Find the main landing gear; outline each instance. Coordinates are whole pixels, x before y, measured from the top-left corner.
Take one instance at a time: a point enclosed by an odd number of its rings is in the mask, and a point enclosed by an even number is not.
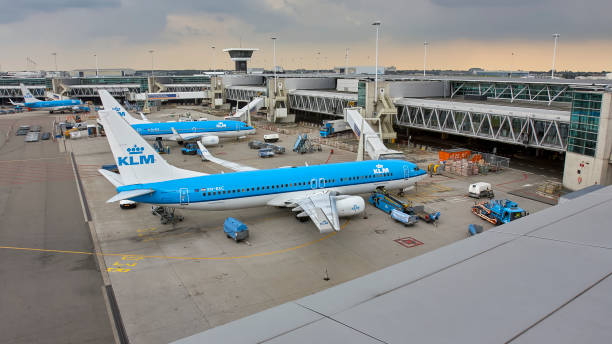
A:
[[[175,224],[178,222],[183,221],[184,217],[178,214],[175,214],[175,208],[172,208],[160,206],[152,206],[151,210],[152,214],[160,217],[161,224]]]

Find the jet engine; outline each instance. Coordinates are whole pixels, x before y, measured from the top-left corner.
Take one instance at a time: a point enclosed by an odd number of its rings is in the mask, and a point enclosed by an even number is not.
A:
[[[219,142],[219,137],[217,136],[203,136],[201,139],[201,141],[204,146],[211,145],[217,145]]]
[[[339,217],[346,217],[356,215],[362,213],[365,209],[365,203],[363,198],[359,196],[337,196],[336,202],[336,206]]]

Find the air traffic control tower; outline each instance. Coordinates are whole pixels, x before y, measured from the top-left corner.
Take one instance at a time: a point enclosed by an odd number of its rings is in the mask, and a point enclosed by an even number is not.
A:
[[[235,68],[236,72],[243,73],[247,73],[247,63],[251,58],[254,51],[260,50],[256,48],[228,48],[223,50],[224,52],[228,52],[231,58],[235,63]]]

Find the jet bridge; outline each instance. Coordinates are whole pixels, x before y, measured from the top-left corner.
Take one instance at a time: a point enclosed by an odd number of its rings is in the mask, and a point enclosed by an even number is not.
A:
[[[397,125],[451,134],[465,136],[562,152],[566,150],[569,130],[570,118],[570,111],[565,111],[531,108],[524,108],[487,104],[441,101],[437,100],[401,98],[395,101],[395,105],[400,108],[399,114],[396,119]]]
[[[383,142],[379,135],[362,116],[358,108],[346,108],[344,111],[344,117],[356,135],[360,140],[358,156],[358,160],[363,160],[363,152],[365,151],[373,160],[396,159],[406,159],[403,153],[399,151],[388,149]],[[379,130],[380,128],[380,120],[379,122]]]
[[[259,110],[264,105],[265,101],[264,97],[256,97],[245,106],[236,111],[237,112],[233,114],[224,118],[226,119],[233,120],[237,120],[245,122],[248,122],[251,115]]]

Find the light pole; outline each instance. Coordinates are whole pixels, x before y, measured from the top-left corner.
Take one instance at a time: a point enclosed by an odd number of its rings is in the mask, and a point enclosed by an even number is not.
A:
[[[212,54],[211,52],[212,58],[211,71],[214,71],[215,63],[215,46],[213,46],[215,45],[211,46],[211,48]]]
[[[378,73],[378,50],[379,32],[379,28],[381,24],[381,22],[379,21],[375,21],[375,22],[371,24],[376,27],[376,52],[375,73],[375,103],[377,103],[378,87],[377,89]]]
[[[56,59],[57,54],[58,53],[54,52],[52,54],[54,57],[54,62],[56,74],[57,74],[58,70],[57,65],[57,57]]]
[[[319,75],[321,71],[320,60],[320,51],[318,51],[317,54],[317,72]]]
[[[95,57],[96,73],[96,77],[99,77],[98,59],[98,58],[97,54],[92,55]]]
[[[554,41],[554,45],[553,56],[551,74],[551,78],[554,78],[555,67],[556,57],[557,48],[558,40],[560,36],[560,34],[556,33],[554,35],[553,33]]]
[[[427,48],[429,43],[426,40],[424,43],[424,59],[423,72],[423,76],[426,76],[426,70],[427,52]]]
[[[277,85],[276,66],[276,37],[271,37],[271,39],[273,42],[273,64],[274,84],[274,93],[276,97],[277,89]]]
[[[153,56],[154,50],[150,50],[148,51],[151,55],[151,76],[153,76],[154,66],[154,60]]]
[[[346,48],[345,53],[345,75],[348,75],[348,66],[349,52],[349,48]]]

